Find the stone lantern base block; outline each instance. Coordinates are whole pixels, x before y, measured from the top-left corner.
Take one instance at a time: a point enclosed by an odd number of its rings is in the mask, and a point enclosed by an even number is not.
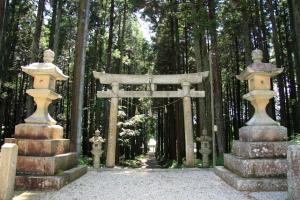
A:
[[[23,124],[19,124],[15,126],[15,138],[20,139],[63,139],[63,127],[62,127],[58,125],[38,124],[33,124],[25,123]]]
[[[288,149],[289,142],[242,142],[237,140],[233,142],[232,151],[233,154],[239,157],[248,158],[285,158],[287,154],[287,147]]]
[[[5,142],[12,142],[18,144],[19,148],[19,154],[17,160],[17,168],[16,187],[17,189],[36,190],[54,190],[59,189],[70,182],[86,173],[87,169],[86,167],[78,166],[77,155],[75,152],[70,152],[70,141],[67,139],[63,139],[63,128],[57,125],[39,124],[33,124],[28,123],[24,124],[20,124],[15,127],[15,138],[7,138]]]
[[[225,168],[242,177],[249,178],[259,178],[282,177],[286,177],[287,169],[287,160],[285,159],[247,159],[235,156],[231,154],[224,154],[224,166]]]
[[[76,167],[66,171],[61,172],[58,174],[54,176],[47,176],[25,175],[21,175],[23,176],[17,175],[16,178],[16,189],[21,190],[28,190],[45,191],[49,191],[58,190],[68,184],[84,175],[87,171],[87,167],[85,166],[78,166]]]
[[[44,157],[57,155],[60,154],[64,154],[69,152],[69,147],[70,141],[67,139],[61,139],[49,140],[51,139],[41,140],[21,139],[10,138],[6,138],[4,143],[14,143],[18,145],[18,155],[21,156],[44,156]]]
[[[45,175],[54,175],[61,172],[62,171],[67,170],[77,165],[77,154],[75,153],[65,153],[67,154],[62,154],[50,157],[45,157],[23,156],[18,156],[17,163],[17,173],[20,174],[24,174]]]
[[[286,191],[288,187],[287,184],[287,179],[285,178],[244,178],[237,175],[232,172],[221,166],[217,166],[215,169],[215,173],[221,178],[228,184],[238,190],[241,191],[257,192],[262,191]]]
[[[268,142],[287,141],[288,139],[287,132],[287,128],[282,126],[245,126],[239,129],[239,140],[243,142]]]

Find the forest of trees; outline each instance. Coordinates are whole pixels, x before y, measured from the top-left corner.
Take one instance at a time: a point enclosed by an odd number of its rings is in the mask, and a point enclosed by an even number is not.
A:
[[[50,47],[55,53],[55,63],[66,75],[70,76],[69,81],[58,83],[55,90],[64,97],[48,108],[52,115],[65,130],[65,138],[71,138],[74,143],[82,133],[81,146],[83,155],[90,155],[91,145],[88,140],[94,133],[96,129],[100,129],[103,136],[107,138],[109,107],[109,100],[96,98],[96,91],[106,89],[106,85],[100,85],[92,75],[92,71],[104,71],[108,73],[131,74],[179,74],[206,71],[212,68],[213,84],[213,91],[210,90],[209,78],[195,88],[206,91],[206,99],[193,99],[194,133],[196,139],[206,128],[210,134],[212,115],[217,126],[217,151],[219,155],[230,150],[232,141],[238,138],[238,131],[252,115],[253,109],[242,97],[248,90],[246,82],[241,82],[234,77],[252,62],[251,51],[257,47],[264,52],[264,62],[269,62],[285,69],[283,74],[273,79],[274,90],[278,93],[278,97],[268,105],[268,113],[279,121],[282,125],[287,127],[290,139],[294,139],[300,131],[300,2],[296,0],[230,0],[226,1],[210,0],[88,0],[84,1],[70,0],[0,0],[0,123],[1,143],[4,138],[13,136],[15,125],[23,122],[25,117],[33,112],[33,102],[26,94],[26,90],[32,87],[32,80],[21,71],[21,66],[42,60],[42,52]],[[146,150],[148,138],[153,137],[157,140],[157,158],[162,161],[175,160],[181,165],[185,156],[182,101],[178,99],[135,99],[130,98],[120,100],[119,121],[118,157],[133,158],[143,152],[142,143]],[[150,42],[145,38],[138,20],[138,16],[152,24],[151,29],[155,34]],[[148,86],[124,86],[124,90],[146,90]],[[177,86],[159,86],[158,90],[177,90]],[[211,113],[210,93],[213,92],[215,113]]]

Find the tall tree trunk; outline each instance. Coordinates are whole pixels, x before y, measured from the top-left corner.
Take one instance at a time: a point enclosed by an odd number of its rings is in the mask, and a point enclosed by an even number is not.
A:
[[[6,4],[6,0],[0,0],[0,71],[2,71],[2,55],[3,41],[4,25],[5,20]],[[0,83],[0,91],[1,89],[1,81]]]
[[[276,64],[278,68],[282,67],[283,62],[282,60],[282,56],[280,50],[280,45],[278,33],[278,28],[276,20],[274,14],[274,8],[272,0],[267,0],[267,7],[270,15],[270,19],[272,24],[272,31],[273,35],[272,39],[274,46],[275,56],[276,60]],[[286,108],[285,97],[284,86],[283,75],[279,75],[278,80],[279,95],[280,101],[280,112],[281,122],[285,127],[287,124],[287,113]]]
[[[30,63],[37,62],[38,60],[39,50],[39,46],[42,29],[43,21],[44,17],[43,15],[45,7],[45,0],[39,0],[38,5],[38,10],[36,20],[35,30],[33,38],[31,52],[30,59]],[[27,108],[26,115],[28,116],[32,114],[34,106],[33,99],[31,96],[27,95],[26,110]],[[29,78],[30,84],[29,84],[31,87],[32,83],[32,78],[31,77]]]
[[[57,16],[57,4],[58,0],[53,0],[52,3],[52,16],[50,29],[49,40],[49,49],[52,49],[53,50],[54,37],[55,33],[56,20]]]
[[[110,73],[114,72],[113,68],[112,67],[112,53],[113,41],[113,37],[114,21],[114,6],[115,8],[114,0],[111,0],[110,11],[110,19],[109,34],[107,50],[107,59],[106,68],[108,73]]]
[[[294,34],[293,40],[294,38],[295,42],[295,64],[296,68],[297,84],[297,95],[298,99],[296,105],[297,103],[297,107],[298,119],[300,118],[300,19],[300,1],[298,0],[291,0],[292,2],[292,26]],[[296,122],[295,123],[295,132],[299,133],[300,131],[300,123]]]
[[[217,28],[215,12],[216,6],[216,2],[215,0],[211,0],[210,2],[209,0],[209,16],[210,24],[211,46],[211,58],[212,74],[214,82],[214,87],[212,92],[214,93],[215,118],[215,122],[218,128],[217,135],[218,149],[218,153],[220,154],[224,153],[224,149],[225,135],[223,121],[222,97],[222,92],[221,94],[222,89],[221,85],[222,77],[221,79],[220,69],[218,61],[218,57],[217,34]]]
[[[78,31],[76,40],[75,55],[75,59],[73,76],[72,95],[72,99],[71,122],[71,135],[70,140],[71,138],[70,148],[72,152],[77,152],[77,154],[81,154],[81,146],[82,124],[82,112],[84,89],[84,82],[85,66],[86,44],[87,37],[88,31],[89,9],[90,5],[90,0],[86,0],[84,1],[79,1],[80,3],[79,13],[78,20]]]
[[[62,15],[62,9],[64,2],[64,0],[58,0],[58,4],[56,14],[55,32],[54,37],[53,46],[53,50],[55,53],[55,60],[53,61],[57,61],[58,55],[59,55],[59,51],[58,47],[59,49],[60,33],[60,27]]]

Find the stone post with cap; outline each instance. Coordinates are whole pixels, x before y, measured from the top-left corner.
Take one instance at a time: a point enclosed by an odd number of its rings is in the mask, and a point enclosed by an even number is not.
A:
[[[86,173],[87,168],[83,166],[77,166],[77,154],[69,150],[70,141],[67,139],[63,139],[63,127],[57,124],[57,122],[52,118],[48,112],[48,107],[52,101],[63,97],[55,92],[56,81],[65,81],[69,78],[53,63],[54,57],[54,52],[50,50],[44,51],[43,63],[33,63],[27,66],[22,66],[22,71],[34,78],[33,88],[26,91],[28,95],[32,96],[36,104],[36,110],[32,115],[25,119],[25,123],[19,124],[15,126],[15,138],[6,138],[5,142],[10,143],[15,143],[19,146],[18,151],[16,185],[16,189],[37,190],[52,190],[59,189],[68,183]]]
[[[239,129],[239,140],[234,141],[232,147],[232,154],[224,154],[224,167],[217,167],[216,173],[228,183],[239,190],[250,191],[282,191],[287,190],[287,181],[286,177],[287,169],[287,162],[286,158],[288,142],[287,129],[282,126],[268,115],[266,111],[266,107],[271,99],[276,96],[276,92],[271,90],[271,78],[283,72],[283,68],[279,68],[269,63],[263,63],[263,54],[261,50],[257,49],[252,52],[253,63],[246,68],[237,78],[242,81],[248,81],[249,92],[242,97],[250,102],[255,110],[253,117],[247,122],[245,126]]]

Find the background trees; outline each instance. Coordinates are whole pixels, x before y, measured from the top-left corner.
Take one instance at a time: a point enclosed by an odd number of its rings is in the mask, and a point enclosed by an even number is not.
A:
[[[84,61],[79,54],[75,54],[76,36],[78,32],[77,23],[80,1],[70,0],[33,0],[29,1],[3,0],[0,5],[0,123],[1,139],[12,136],[15,125],[22,122],[30,108],[26,103],[25,91],[30,87],[30,80],[20,72],[20,66],[40,60],[42,51],[47,48],[52,48],[56,54],[55,62],[70,78],[69,82],[57,84],[57,90],[65,97],[55,103],[51,110],[60,125],[65,126],[65,137],[70,138],[73,132],[71,128],[71,111],[73,101],[73,114],[79,112],[72,99],[72,87],[82,79],[83,94],[82,119],[82,153],[89,156],[90,146],[88,140],[96,129],[101,129],[102,134],[106,137],[107,131],[109,100],[96,99],[96,91],[106,88],[92,77],[92,70],[129,74],[167,74],[190,73],[209,70],[210,64],[213,68],[215,107],[214,117],[218,126],[217,141],[219,154],[230,150],[233,139],[238,139],[238,130],[249,118],[254,110],[240,97],[248,91],[246,83],[235,80],[235,75],[240,73],[251,61],[251,49],[260,48],[264,53],[264,60],[285,68],[285,74],[273,80],[275,90],[279,92],[279,97],[269,105],[268,112],[284,125],[288,127],[289,135],[292,139],[299,133],[300,62],[300,31],[299,16],[300,4],[295,0],[254,0],[209,1],[199,0],[169,0],[165,1],[153,0],[90,0],[89,15],[87,30],[81,32],[87,34],[85,73],[74,77],[74,70],[79,68],[73,64]],[[129,154],[141,153],[138,146],[151,136],[157,139],[157,157],[163,161],[176,160],[181,164],[184,158],[184,141],[182,109],[180,100],[174,99],[129,99],[120,101],[120,111],[125,112],[123,123],[132,121],[136,115],[136,110],[145,115],[145,120],[139,127],[140,133],[132,137],[128,147],[133,150]],[[205,128],[211,133],[210,86],[207,81],[196,87],[207,92],[207,98],[199,100],[193,99],[195,137],[200,135]],[[151,41],[146,40],[137,19],[138,16],[151,23],[151,28],[155,35]],[[121,139],[128,136],[126,129],[135,130],[136,126],[120,127]],[[124,90],[145,90],[148,86],[125,86]],[[177,90],[176,86],[160,86],[158,90]],[[120,156],[127,151],[120,140]]]

